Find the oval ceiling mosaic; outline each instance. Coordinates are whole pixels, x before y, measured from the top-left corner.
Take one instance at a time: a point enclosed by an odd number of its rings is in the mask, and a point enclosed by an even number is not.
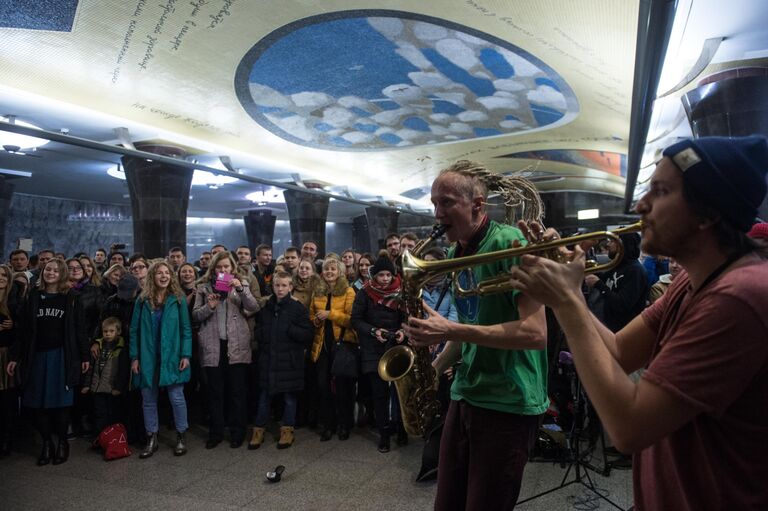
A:
[[[572,119],[578,111],[578,103],[571,89],[553,69],[523,50],[490,35],[445,20],[397,11],[363,10],[328,14],[302,19],[279,29],[257,43],[242,60],[236,72],[235,85],[239,100],[250,116],[266,129],[289,141],[310,147],[338,150],[373,150],[424,145],[523,132],[560,125]]]

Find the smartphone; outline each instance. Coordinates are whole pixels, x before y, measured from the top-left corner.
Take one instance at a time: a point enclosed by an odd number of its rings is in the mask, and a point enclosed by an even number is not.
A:
[[[217,291],[229,292],[230,288],[229,282],[233,279],[233,275],[229,273],[218,273],[216,279],[214,288]]]

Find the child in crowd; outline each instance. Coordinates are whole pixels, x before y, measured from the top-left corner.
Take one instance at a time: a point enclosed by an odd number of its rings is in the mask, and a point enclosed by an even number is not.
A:
[[[90,387],[93,397],[96,432],[100,432],[109,425],[119,422],[120,412],[120,396],[126,392],[129,374],[128,354],[121,332],[121,321],[114,317],[108,317],[101,322],[102,337],[93,342],[99,346],[99,356],[93,360],[93,374]]]
[[[269,415],[271,399],[274,394],[283,394],[284,410],[277,449],[288,448],[293,444],[297,397],[297,393],[304,389],[304,370],[305,350],[313,340],[314,328],[310,320],[307,308],[291,296],[293,285],[292,274],[285,272],[278,272],[273,275],[272,284],[273,293],[266,305],[259,313],[257,325],[260,331],[258,361],[260,392],[258,410],[252,435],[248,449],[257,449],[263,443],[265,428]]]

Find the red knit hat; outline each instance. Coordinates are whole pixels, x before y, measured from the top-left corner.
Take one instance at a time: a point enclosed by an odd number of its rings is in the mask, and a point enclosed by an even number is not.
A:
[[[768,239],[768,223],[762,222],[764,223],[758,223],[754,224],[748,233],[749,238]]]

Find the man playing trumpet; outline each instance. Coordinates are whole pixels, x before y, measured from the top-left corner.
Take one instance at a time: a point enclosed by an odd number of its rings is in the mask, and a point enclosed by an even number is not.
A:
[[[513,270],[511,283],[525,294],[551,307],[566,335],[581,380],[608,433],[620,451],[634,454],[633,467],[635,510],[768,509],[768,411],[768,266],[765,249],[746,236],[766,193],[767,143],[763,137],[733,138],[707,137],[682,141],[667,148],[655,170],[648,193],[636,204],[643,221],[642,249],[647,253],[673,257],[684,268],[663,296],[616,334],[600,324],[588,310],[580,290],[584,272],[584,253],[577,247],[571,264],[562,264],[532,255],[523,256],[521,266]],[[642,378],[636,384],[626,375],[645,366]],[[532,237],[539,237],[541,228],[532,224]]]
[[[457,370],[451,390],[451,401],[441,441],[435,510],[485,509],[506,510],[514,507],[518,497],[523,470],[538,429],[539,417],[548,407],[547,393],[546,324],[543,306],[517,290],[499,294],[480,297],[455,298],[460,322],[450,322],[425,305],[428,318],[410,318],[404,328],[411,341],[418,345],[431,345],[449,339],[449,346],[436,361],[438,371],[451,365],[460,355],[463,361]],[[437,221],[446,227],[447,240],[456,243],[448,257],[455,257],[487,253],[509,248],[515,242],[525,244],[525,239],[520,229],[489,220],[485,209],[489,191],[500,194],[508,208],[525,205],[531,218],[540,218],[541,202],[533,186],[526,180],[495,175],[475,162],[460,161],[441,172],[433,184],[431,195]],[[515,260],[482,264],[463,271],[459,278],[463,287],[510,269]]]

